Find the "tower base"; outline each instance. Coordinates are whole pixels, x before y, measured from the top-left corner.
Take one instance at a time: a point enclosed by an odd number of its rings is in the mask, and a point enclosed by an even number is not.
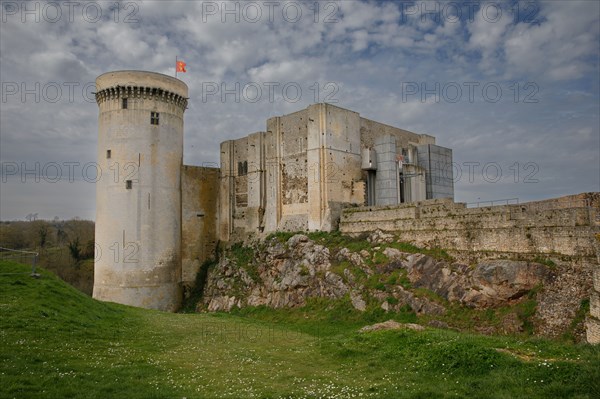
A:
[[[103,301],[112,302],[149,309],[154,309],[164,311],[173,312],[177,311],[181,307],[182,295],[182,290],[180,284],[166,284],[157,286],[123,287],[119,287],[95,285],[93,292],[93,298]]]

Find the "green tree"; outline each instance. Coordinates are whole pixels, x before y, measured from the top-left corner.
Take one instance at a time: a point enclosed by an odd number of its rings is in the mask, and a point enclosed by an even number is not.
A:
[[[69,241],[68,246],[70,255],[74,262],[75,266],[79,267],[80,263],[82,259],[82,249],[80,245],[79,238],[80,237],[76,237],[74,241]]]
[[[48,234],[49,230],[47,224],[46,225],[45,223],[40,226],[38,230],[39,238],[39,245],[41,249],[44,249],[47,243]]]

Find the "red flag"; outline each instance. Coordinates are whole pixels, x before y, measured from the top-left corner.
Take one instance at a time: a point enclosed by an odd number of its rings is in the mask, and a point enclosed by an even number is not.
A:
[[[186,63],[182,61],[177,61],[176,64],[176,72],[187,72],[186,69]]]

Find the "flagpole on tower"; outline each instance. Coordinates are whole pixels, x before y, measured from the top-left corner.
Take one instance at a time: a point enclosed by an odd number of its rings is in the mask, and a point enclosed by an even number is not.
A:
[[[183,72],[183,73],[187,72],[186,69],[186,64],[184,61],[180,61],[178,60],[178,56],[176,56],[176,62],[175,75],[176,79],[178,75],[178,72]]]

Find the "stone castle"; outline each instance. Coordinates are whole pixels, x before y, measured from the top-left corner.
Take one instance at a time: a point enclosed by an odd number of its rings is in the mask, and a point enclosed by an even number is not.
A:
[[[174,311],[180,307],[184,290],[192,286],[202,263],[214,255],[217,242],[234,242],[251,235],[262,236],[275,231],[331,231],[340,228],[350,232],[379,225],[388,226],[406,217],[388,214],[388,220],[379,220],[373,210],[397,209],[403,214],[429,203],[453,204],[452,150],[436,145],[434,137],[407,131],[361,117],[358,113],[328,104],[315,104],[297,112],[268,119],[265,131],[221,143],[219,168],[183,165],[183,117],[188,101],[188,88],[182,81],[162,74],[138,71],[118,71],[104,74],[97,78],[96,98],[99,108],[98,160],[101,170],[106,171],[97,183],[96,244],[101,253],[95,264],[94,298],[147,308]],[[597,292],[591,302],[596,308],[596,331],[600,333],[600,298]],[[596,273],[596,289],[600,291],[600,273]]]

